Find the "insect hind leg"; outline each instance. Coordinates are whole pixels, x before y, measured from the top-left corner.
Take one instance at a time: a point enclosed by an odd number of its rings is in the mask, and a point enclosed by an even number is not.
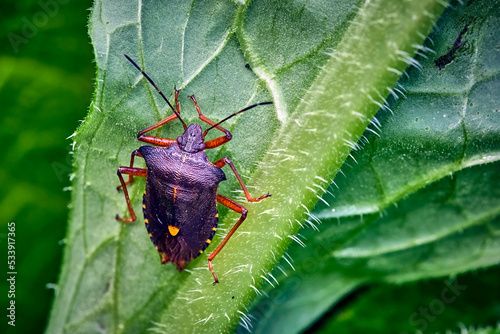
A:
[[[225,196],[221,195],[217,195],[217,202],[231,209],[236,212],[241,214],[241,216],[223,240],[218,246],[208,257],[208,262],[209,268],[214,278],[214,285],[219,282],[218,278],[213,269],[212,261],[218,254],[226,244],[238,228],[243,222],[246,219],[248,211],[246,208]]]

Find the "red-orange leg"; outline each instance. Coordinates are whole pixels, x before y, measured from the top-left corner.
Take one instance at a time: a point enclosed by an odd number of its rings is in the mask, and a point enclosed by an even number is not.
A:
[[[116,218],[118,220],[127,223],[134,222],[137,218],[132,207],[129,196],[127,188],[127,183],[123,180],[122,174],[126,174],[132,176],[147,177],[147,169],[136,168],[130,167],[119,167],[117,174],[120,180],[121,186],[120,186],[123,190],[127,205],[131,218],[127,219],[120,217],[117,213]],[[132,158],[133,160],[133,155]]]
[[[179,115],[180,115],[181,110],[180,109],[180,103],[178,99],[179,94],[181,90],[176,90],[178,89],[174,88],[174,92],[175,100],[174,99],[176,109]]]
[[[151,136],[144,136],[144,134],[166,124],[167,123],[174,120],[178,118],[176,114],[174,114],[147,128],[143,130],[138,133],[137,138],[140,141],[160,146],[167,147],[177,140],[172,139],[155,137]],[[181,90],[174,89],[175,97],[175,106],[178,113],[180,114],[180,104],[178,100],[178,96]]]
[[[224,128],[217,124],[216,128],[221,131],[225,133],[225,135],[220,137],[216,138],[204,143],[205,147],[205,149],[209,149],[217,147],[226,143],[232,139],[232,135],[231,134],[228,130]],[[200,120],[210,125],[211,126],[215,125],[216,123],[204,115],[202,113],[196,99],[193,94],[192,95],[188,97],[194,101],[195,107],[199,115]],[[203,137],[205,137],[207,133],[207,131],[203,132]]]
[[[224,157],[214,163],[215,166],[221,168],[227,164],[229,165],[236,177],[241,187],[244,192],[246,199],[250,202],[258,202],[265,198],[272,196],[268,193],[261,196],[257,198],[252,198],[247,188],[243,182],[241,178],[234,165],[230,159],[226,157]]]
[[[212,261],[227,243],[231,237],[246,218],[248,211],[245,207],[226,197],[221,195],[217,195],[217,202],[218,202],[235,211],[236,212],[241,214],[241,217],[239,219],[216,249],[208,256],[208,265],[211,272],[214,278],[214,285],[219,282],[218,278],[213,269]]]
[[[139,150],[136,150],[132,152],[131,157],[130,163],[129,167],[132,168],[134,164],[134,159],[136,156],[141,157],[143,156],[137,151]],[[133,181],[133,175],[131,174],[130,173],[128,181],[126,182],[125,183],[126,186],[132,183]],[[117,191],[120,191],[122,187],[122,185],[121,185],[117,187]]]

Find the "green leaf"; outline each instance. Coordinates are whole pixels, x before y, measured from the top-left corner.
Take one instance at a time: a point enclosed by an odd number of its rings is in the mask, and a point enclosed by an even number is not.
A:
[[[500,333],[500,326],[495,327],[497,328],[480,328],[468,330],[466,333],[469,334],[496,334]]]
[[[482,270],[468,273],[452,279],[446,278],[433,279],[409,283],[402,286],[397,286],[386,284],[376,284],[358,291],[349,296],[349,303],[343,303],[343,307],[334,309],[334,313],[330,311],[315,324],[315,333],[335,333],[340,334],[369,332],[376,334],[382,334],[390,332],[401,333],[459,333],[466,328],[470,330],[478,325],[495,327],[500,317],[500,302],[497,297],[500,293],[500,287],[497,282],[500,271],[500,265],[486,270]],[[473,307],[477,305],[482,307]]]
[[[353,160],[347,162],[327,193],[317,205],[308,223],[318,225],[319,234],[311,228],[301,231],[301,241],[306,247],[294,243],[288,252],[296,272],[291,271],[286,261],[281,261],[288,278],[277,269],[273,274],[278,276],[279,287],[268,292],[271,297],[262,300],[252,313],[257,318],[255,332],[297,332],[309,326],[322,314],[358,286],[381,281],[400,284],[404,282],[443,276],[449,276],[500,263],[500,162],[499,91],[500,57],[494,46],[498,46],[500,7],[498,1],[487,4],[474,1],[466,6],[457,4],[446,11],[425,45],[430,52],[418,58],[422,69],[408,67],[408,77],[403,77],[397,86],[407,96],[389,100],[392,113],[382,110],[377,114],[378,124],[367,131],[363,149],[353,153]],[[453,61],[440,70],[434,62],[448,52],[460,35],[464,45],[457,50]],[[370,307],[378,307],[374,300]],[[386,331],[397,331],[393,326]]]
[[[149,328],[163,332],[230,332],[240,321],[249,326],[245,313],[280,258],[315,204],[357,141],[444,8],[440,1],[418,1],[402,4],[384,0],[363,3],[355,1],[292,3],[280,7],[271,1],[246,4],[209,1],[179,4],[151,2],[127,5],[111,1],[95,1],[90,21],[90,31],[96,56],[97,83],[90,113],[76,133],[72,209],[64,262],[48,332],[144,332]],[[142,224],[120,224],[113,219],[116,213],[123,215],[126,211],[123,195],[116,193],[117,179],[114,175],[118,166],[128,164],[130,153],[140,145],[135,139],[137,132],[171,114],[160,97],[124,57],[124,53],[135,59],[166,93],[175,86],[183,89],[180,99],[184,121],[195,122],[196,113],[186,96],[195,94],[205,115],[216,121],[252,103],[272,100],[275,107],[259,107],[225,123],[235,138],[222,148],[208,153],[210,160],[230,156],[254,196],[269,192],[274,196],[260,203],[248,204],[249,217],[213,263],[222,283],[214,287],[204,254],[192,262],[186,271],[179,273],[171,266],[161,266]],[[145,182],[139,181],[129,188],[136,212],[140,212],[140,200]],[[175,139],[181,132],[180,124],[169,124],[155,134]],[[227,231],[239,217],[235,213],[223,212],[220,231]],[[229,180],[218,189],[221,194],[230,195],[238,189],[234,176],[228,174]],[[208,252],[222,239],[220,232]]]

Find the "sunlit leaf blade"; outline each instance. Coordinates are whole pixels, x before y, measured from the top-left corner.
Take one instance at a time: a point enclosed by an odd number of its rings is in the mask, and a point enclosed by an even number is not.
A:
[[[310,228],[301,231],[300,243],[294,243],[288,252],[296,271],[291,270],[287,262],[281,261],[289,278],[276,269],[273,273],[282,279],[276,289],[269,288],[270,299],[263,299],[252,314],[257,318],[255,332],[280,332],[285,328],[294,333],[311,325],[314,320],[354,288],[364,283],[383,281],[399,283],[432,277],[451,276],[467,271],[498,264],[500,260],[500,173],[500,122],[498,108],[500,104],[500,56],[490,50],[498,45],[500,8],[497,0],[487,5],[477,2],[464,6],[457,4],[448,9],[425,45],[429,49],[418,58],[421,69],[408,67],[408,78],[404,77],[396,87],[397,99],[391,96],[389,105],[392,112],[381,109],[377,115],[378,123],[366,131],[363,147],[348,160],[328,190],[314,210],[315,219],[311,218],[304,224]],[[437,68],[435,61],[449,52],[459,36],[463,42],[452,61],[442,69]]]
[[[144,332],[149,328],[161,332],[227,332],[233,330],[241,319],[249,326],[244,314],[254,298],[259,295],[262,284],[299,229],[299,224],[318,200],[323,191],[309,187],[318,182],[326,187],[362,134],[389,89],[393,87],[411,57],[417,50],[444,7],[441,1],[417,1],[404,4],[386,0],[346,3],[340,0],[333,11],[329,2],[317,2],[280,8],[273,2],[254,2],[248,7],[231,2],[169,3],[151,2],[124,5],[111,0],[95,2],[90,21],[90,32],[94,45],[98,69],[96,90],[90,113],[76,134],[72,213],[63,268],[48,332]],[[222,283],[212,287],[205,254],[193,261],[185,272],[179,273],[170,265],[162,266],[141,223],[121,224],[113,220],[116,213],[123,215],[126,211],[123,195],[116,193],[117,179],[115,175],[118,166],[128,164],[130,153],[140,145],[135,139],[137,132],[165,117],[169,112],[161,98],[124,57],[124,52],[137,61],[167,94],[175,86],[181,89],[182,116],[188,123],[196,120],[194,109],[187,96],[195,93],[204,113],[216,121],[252,103],[271,100],[275,106],[260,107],[226,123],[235,138],[222,148],[208,153],[210,159],[230,156],[255,197],[269,191],[274,196],[258,204],[245,204],[251,213],[245,223],[213,263]],[[224,211],[216,242],[235,221],[237,215]],[[140,213],[140,200],[145,182],[138,181],[130,190],[136,211]],[[234,198],[238,188],[233,176],[228,173],[229,179],[218,191]],[[178,122],[157,131],[157,135],[175,138],[182,132]],[[296,32],[295,18],[299,18],[302,32],[314,28],[314,38]]]

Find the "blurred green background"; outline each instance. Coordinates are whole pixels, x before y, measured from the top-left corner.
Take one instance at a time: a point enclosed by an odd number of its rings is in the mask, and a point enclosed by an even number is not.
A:
[[[69,176],[72,171],[70,153],[72,139],[65,139],[72,134],[86,114],[92,96],[94,71],[92,49],[87,31],[87,19],[92,1],[27,0],[21,1],[3,0],[1,4],[0,87],[0,137],[2,152],[0,159],[0,226],[0,243],[2,247],[3,268],[6,268],[7,254],[7,223],[13,221],[16,225],[16,329],[7,325],[6,311],[2,311],[0,333],[39,333],[44,330],[54,291],[49,284],[57,282],[67,222],[70,191],[66,191],[70,185]],[[8,288],[5,277],[0,284],[2,310],[6,308]]]

